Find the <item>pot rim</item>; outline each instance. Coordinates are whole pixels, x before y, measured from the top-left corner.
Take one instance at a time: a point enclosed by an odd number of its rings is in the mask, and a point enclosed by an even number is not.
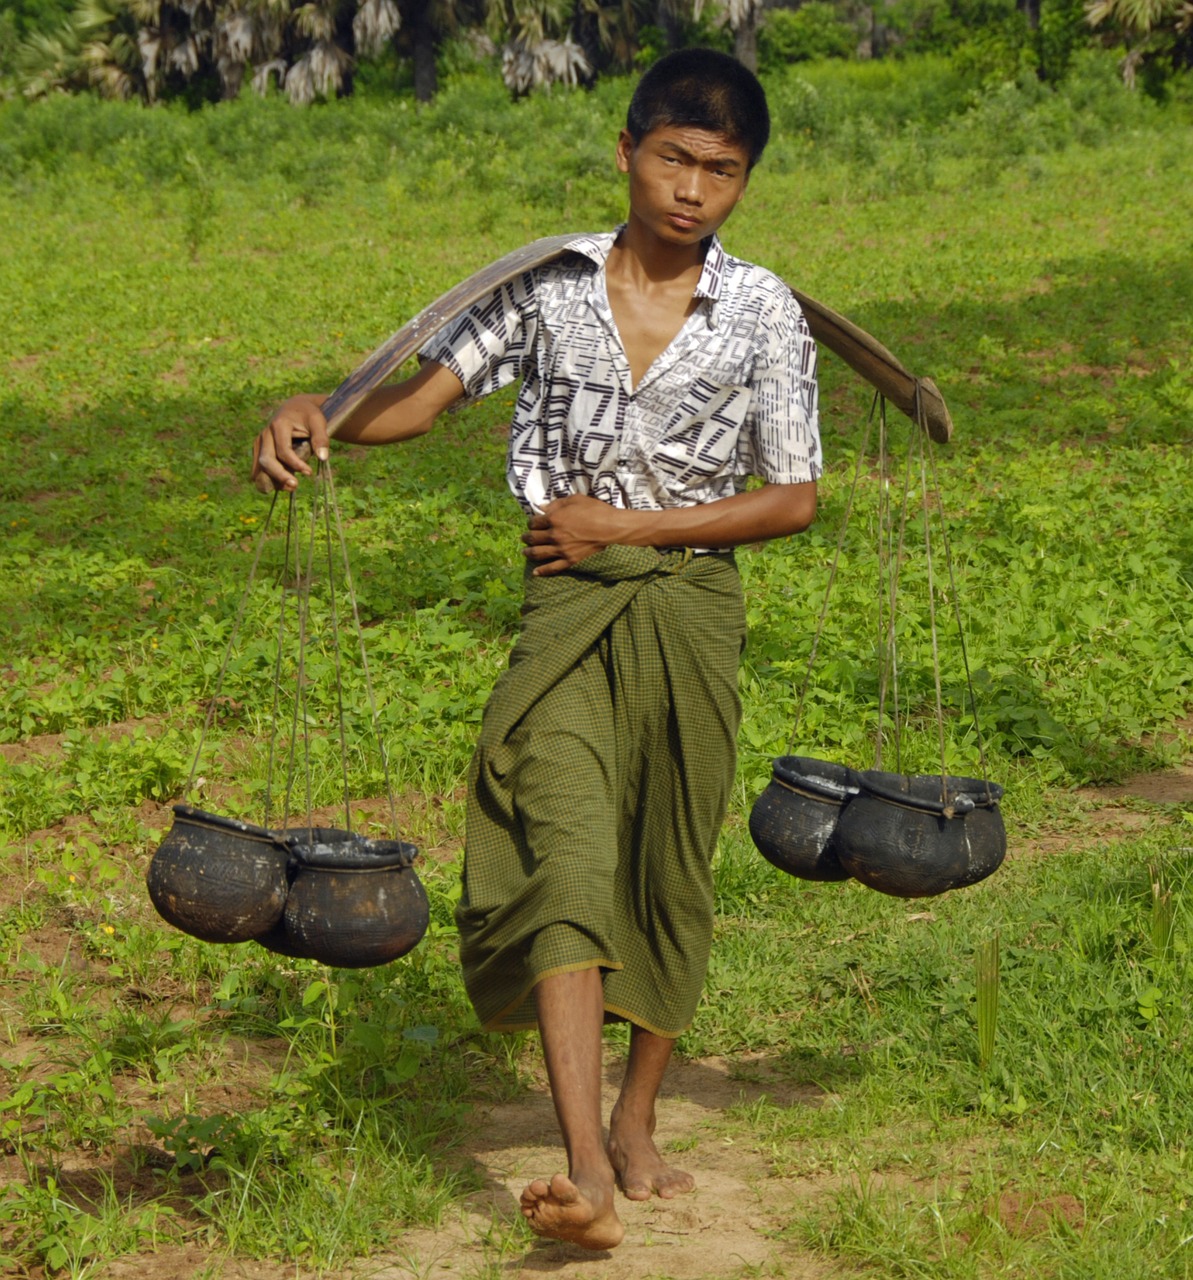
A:
[[[277,836],[301,867],[322,870],[353,872],[375,872],[411,866],[418,854],[417,847],[404,841],[369,838],[340,828],[296,828]]]
[[[279,844],[277,833],[270,830],[242,820],[208,812],[187,804],[180,803],[173,806],[175,822],[195,826],[246,839],[275,846]]]
[[[841,805],[858,793],[857,772],[849,766],[805,756],[783,756],[772,760],[772,778],[780,785],[814,799]]]
[[[947,775],[913,775],[870,770],[860,772],[857,777],[861,793],[909,809],[949,817],[962,816],[976,808],[996,809],[1005,791],[1001,785],[987,780]],[[921,784],[921,794],[912,789],[915,784]]]

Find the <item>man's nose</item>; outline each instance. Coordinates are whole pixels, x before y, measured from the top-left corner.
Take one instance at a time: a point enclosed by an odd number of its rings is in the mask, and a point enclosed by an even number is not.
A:
[[[703,203],[704,195],[704,175],[698,166],[692,165],[683,167],[677,186],[676,194],[678,199],[690,204],[699,205]]]

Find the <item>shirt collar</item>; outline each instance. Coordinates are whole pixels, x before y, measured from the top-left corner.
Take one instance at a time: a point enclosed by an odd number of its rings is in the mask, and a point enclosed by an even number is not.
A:
[[[725,274],[726,254],[716,233],[709,239],[701,274],[694,291],[694,297],[707,301],[708,305],[706,309],[709,327],[716,327],[719,309],[716,304],[720,301]],[[624,227],[624,222],[611,232],[582,235],[567,243],[565,249],[579,254],[589,259],[599,268],[604,266],[611,248]]]
[[[711,237],[705,256],[702,272],[693,296],[709,299],[713,304],[720,300],[725,271],[725,253],[718,238],[715,234]]]

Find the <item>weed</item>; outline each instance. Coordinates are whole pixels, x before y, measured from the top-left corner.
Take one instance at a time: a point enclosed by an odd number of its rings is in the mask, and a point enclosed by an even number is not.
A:
[[[1176,918],[1174,891],[1163,871],[1155,866],[1149,866],[1148,873],[1151,884],[1151,901],[1152,905],[1150,935],[1152,961],[1157,965],[1162,965],[1170,959],[1173,952]]]
[[[984,1074],[993,1063],[997,1022],[999,983],[1000,937],[996,931],[993,936],[980,944],[975,953],[976,1014],[980,1069]]]
[[[38,1152],[50,1155],[75,1148],[92,1146],[102,1148],[128,1124],[128,1107],[121,1100],[112,1082],[113,1060],[108,1052],[100,1050],[39,1079],[24,1079],[0,1104],[5,1142],[20,1152]]]
[[[71,1196],[59,1178],[27,1164],[25,1181],[12,1183],[0,1203],[0,1224],[11,1230],[17,1255],[41,1262],[48,1273],[62,1273],[74,1280],[84,1280],[120,1254],[153,1248],[163,1236],[170,1234],[172,1210],[163,1204],[138,1205],[120,1200],[109,1177],[100,1176],[94,1198]]]
[[[191,260],[197,263],[202,247],[212,234],[214,216],[218,207],[218,191],[215,183],[200,158],[191,150],[185,154],[180,174],[184,192],[184,238]]]

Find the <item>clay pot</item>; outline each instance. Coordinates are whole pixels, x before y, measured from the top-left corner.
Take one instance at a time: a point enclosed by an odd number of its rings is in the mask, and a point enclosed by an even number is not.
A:
[[[295,869],[281,922],[257,937],[259,944],[285,955],[311,958],[336,967],[367,967],[386,963],[410,951],[423,938],[429,923],[429,902],[412,864],[418,850],[401,841],[374,840],[334,828],[301,828],[279,837],[293,858]]]
[[[1006,854],[1006,833],[999,806],[1004,791],[999,785],[975,779],[935,775],[912,776],[868,770],[857,775],[859,791],[844,810],[836,832],[835,848],[842,866],[865,885],[890,895],[908,898],[931,896],[980,881],[997,869]]]
[[[287,897],[287,852],[270,831],[239,820],[218,816],[182,804],[174,806],[175,821],[153,856],[147,874],[147,888],[156,910],[169,924],[205,941],[235,943],[252,939],[281,919]]]
[[[771,782],[754,804],[749,821],[750,834],[760,852],[773,865],[794,876],[815,881],[841,881],[850,878],[836,854],[835,833],[842,810],[857,790],[855,771],[845,766],[807,757],[787,756],[773,761]]]

